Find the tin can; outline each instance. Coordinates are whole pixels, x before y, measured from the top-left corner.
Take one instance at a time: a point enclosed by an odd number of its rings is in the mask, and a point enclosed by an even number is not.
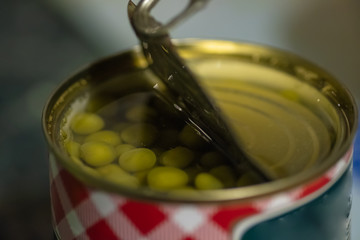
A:
[[[283,179],[245,187],[206,191],[193,195],[174,195],[143,190],[130,189],[98,178],[72,161],[65,153],[61,144],[68,115],[81,109],[99,94],[106,96],[99,105],[105,104],[125,95],[139,91],[146,91],[154,87],[154,77],[149,70],[139,48],[104,59],[87,67],[61,84],[48,101],[43,114],[43,127],[50,149],[50,188],[54,231],[58,239],[207,239],[239,239],[244,240],[277,239],[337,240],[350,238],[351,181],[353,142],[357,124],[357,109],[351,94],[334,77],[308,61],[274,48],[250,44],[216,40],[185,40],[176,42],[181,55],[193,70],[203,81],[204,85],[228,114],[233,116],[235,128],[239,128],[247,150],[253,157],[261,160],[263,152],[269,152],[281,160],[276,161],[272,158],[265,159],[263,163],[275,171],[284,171],[287,175]],[[274,134],[281,137],[273,138]]]

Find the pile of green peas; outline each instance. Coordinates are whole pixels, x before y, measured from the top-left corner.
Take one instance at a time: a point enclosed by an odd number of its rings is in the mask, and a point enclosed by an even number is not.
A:
[[[214,147],[202,138],[199,133],[177,116],[170,107],[154,95],[149,93],[137,93],[120,99],[106,106],[95,112],[85,111],[77,112],[68,120],[70,129],[64,142],[64,148],[73,162],[81,167],[84,171],[120,185],[133,188],[146,187],[158,191],[176,191],[211,190],[239,187],[255,184],[259,181],[250,173],[236,174],[223,155],[216,151]]]

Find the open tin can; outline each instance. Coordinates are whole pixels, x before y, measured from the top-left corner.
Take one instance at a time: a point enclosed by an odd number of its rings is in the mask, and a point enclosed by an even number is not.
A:
[[[353,140],[357,124],[357,107],[350,93],[331,75],[309,62],[291,54],[269,47],[237,42],[210,40],[184,40],[176,42],[178,51],[227,115],[231,118],[232,127],[238,131],[247,153],[270,169],[284,174],[285,178],[265,183],[223,189],[198,191],[193,194],[172,194],[154,191],[146,188],[130,188],[97,176],[96,171],[85,163],[76,161],[67,154],[64,145],[64,140],[70,138],[69,123],[76,112],[87,110],[96,111],[120,98],[133,94],[153,91],[157,86],[157,80],[148,68],[139,48],[104,59],[87,67],[62,83],[50,98],[44,110],[42,122],[46,138],[50,148],[50,183],[53,227],[58,239],[175,239],[183,240],[218,239],[258,240],[263,239],[289,240],[306,239],[346,240],[350,238],[350,223]]]

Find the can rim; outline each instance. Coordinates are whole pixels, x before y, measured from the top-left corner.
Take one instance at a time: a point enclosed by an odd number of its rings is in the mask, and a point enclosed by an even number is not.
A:
[[[142,68],[146,67],[140,48],[136,46],[129,50],[100,59],[92,64],[85,66],[59,85],[53,92],[47,101],[43,109],[42,118],[42,127],[50,152],[54,154],[57,161],[67,170],[88,186],[138,199],[146,199],[151,201],[182,202],[199,203],[239,201],[246,201],[263,196],[269,195],[294,188],[311,181],[324,174],[340,160],[347,152],[351,147],[356,132],[358,119],[358,112],[355,100],[350,91],[327,72],[313,63],[298,56],[274,47],[242,42],[237,42],[222,40],[184,39],[173,41],[180,48],[194,48],[198,51],[209,49],[220,43],[223,48],[215,50],[215,54],[224,54],[224,52],[230,53],[235,49],[243,51],[246,48],[280,56],[289,61],[313,70],[325,77],[332,84],[337,86],[346,96],[350,106],[346,106],[353,115],[352,123],[347,122],[348,130],[348,136],[334,155],[333,153],[328,160],[317,168],[312,168],[300,174],[271,182],[262,184],[230,189],[213,190],[203,191],[199,194],[181,196],[164,193],[146,189],[139,191],[121,186],[111,182],[96,177],[83,171],[76,165],[71,163],[59,147],[55,144],[48,126],[48,119],[58,99],[61,95],[72,83],[77,81],[77,76],[89,69],[98,65],[112,60],[120,56],[135,60],[139,60],[136,64],[138,68]]]

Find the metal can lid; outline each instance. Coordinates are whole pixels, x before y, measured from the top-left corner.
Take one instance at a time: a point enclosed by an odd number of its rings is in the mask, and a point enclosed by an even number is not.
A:
[[[232,121],[249,154],[267,167],[284,175],[284,179],[264,184],[232,189],[209,191],[205,194],[182,198],[148,191],[135,191],[97,179],[68,161],[57,143],[60,117],[67,105],[83,92],[107,84],[106,78],[119,83],[114,91],[119,90],[123,93],[144,88],[144,84],[152,81],[139,51],[135,50],[103,60],[78,74],[60,86],[45,108],[43,122],[46,137],[59,162],[72,173],[88,184],[119,193],[136,197],[175,201],[225,201],[251,198],[280,191],[298,186],[323,174],[340,160],[350,147],[356,130],[357,114],[355,103],[349,92],[333,77],[318,67],[300,58],[273,48],[249,44],[224,41],[202,40],[177,42],[181,54],[203,81],[204,86],[211,92]],[[135,76],[142,80],[136,81],[127,81]]]

